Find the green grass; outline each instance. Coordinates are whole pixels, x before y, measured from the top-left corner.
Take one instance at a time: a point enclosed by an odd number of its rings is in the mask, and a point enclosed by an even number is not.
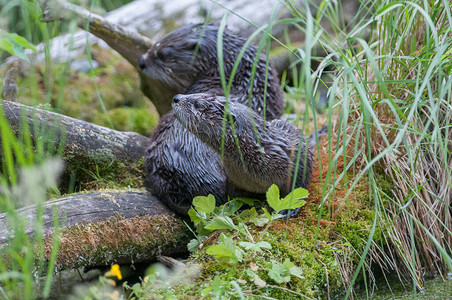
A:
[[[438,274],[445,275],[452,270],[451,170],[452,110],[452,8],[449,0],[425,1],[417,0],[403,1],[377,0],[364,3],[354,18],[344,20],[340,2],[324,1],[310,6],[292,1],[283,2],[293,17],[282,20],[271,19],[270,24],[256,31],[249,41],[259,45],[259,51],[268,50],[270,41],[276,39],[271,33],[275,25],[293,26],[306,37],[300,48],[286,38],[275,42],[291,53],[301,62],[301,67],[293,71],[294,86],[286,89],[291,92],[293,108],[304,104],[304,111],[296,111],[302,118],[301,127],[317,130],[325,122],[328,127],[327,141],[315,151],[320,159],[316,162],[320,179],[316,186],[320,201],[310,211],[305,220],[306,234],[295,234],[294,244],[280,242],[276,228],[269,230],[271,246],[278,251],[281,259],[288,256],[299,264],[297,254],[302,252],[314,267],[306,275],[310,281],[320,286],[326,282],[318,257],[325,259],[335,272],[329,273],[337,289],[342,280],[345,298],[351,294],[356,281],[371,292],[374,284],[372,273],[378,263],[385,270],[394,265],[401,278],[409,281],[414,292],[421,288],[429,275]],[[56,239],[48,264],[44,263],[42,232],[42,204],[51,196],[59,193],[55,181],[60,163],[52,158],[60,147],[51,144],[52,134],[46,134],[34,144],[25,130],[17,137],[13,134],[6,119],[0,114],[0,128],[1,136],[0,211],[6,213],[12,236],[0,254],[0,295],[5,299],[44,297],[49,295],[58,244]],[[50,25],[39,22],[39,11],[33,1],[0,1],[0,17],[8,16],[9,30],[16,32],[33,42],[47,41],[64,29],[60,23]],[[45,94],[37,94],[37,88],[31,88],[26,98],[31,102],[39,100],[57,110],[73,111],[74,104],[65,102],[63,96],[73,89],[66,68],[47,65],[42,76],[33,73],[20,84],[37,87],[39,79],[44,82]],[[241,291],[236,276],[224,262],[213,267],[203,251],[191,257],[193,261],[202,261],[208,273],[219,277],[190,289],[191,293],[219,291],[221,280],[229,285],[226,294]],[[108,124],[112,118],[119,121],[113,125],[119,127],[129,119],[143,120],[142,113],[114,106],[108,115],[101,111],[96,117]],[[38,219],[31,226],[37,231],[33,238],[27,235],[25,220],[14,210],[20,205],[38,204]],[[311,296],[320,295],[293,282],[275,288],[271,295],[277,297],[282,293],[288,298],[295,295],[280,288]],[[314,99],[323,85],[329,86],[330,105],[322,115],[316,112]],[[105,97],[101,86],[97,86],[97,95],[82,95],[83,101],[95,102]],[[43,286],[36,286],[35,276],[49,274]],[[325,57],[316,57],[318,45],[328,53]],[[230,90],[232,81],[227,82],[223,73],[223,86],[226,91]],[[144,284],[135,287],[137,295],[147,288]],[[325,230],[324,221],[334,224],[331,231]],[[314,69],[310,59],[320,60],[319,66]],[[92,73],[82,79],[97,78],[98,74]],[[249,264],[253,259],[246,256],[245,261]],[[382,257],[382,262],[375,262],[375,257]],[[328,246],[319,251],[318,244]],[[352,197],[358,189],[361,196]],[[332,246],[340,242],[338,251]]]
[[[399,2],[395,1],[374,1],[368,22],[363,19],[348,31],[334,36],[327,35],[319,40],[329,52],[338,71],[330,89],[331,96],[338,100],[335,105],[339,111],[338,119],[333,123],[339,144],[329,146],[330,150],[336,147],[336,155],[347,152],[347,146],[354,150],[350,157],[344,156],[344,164],[356,169],[356,177],[349,180],[352,188],[364,175],[369,178],[369,198],[375,210],[374,225],[385,223],[388,251],[395,256],[394,264],[403,264],[396,270],[412,280],[413,289],[421,288],[425,277],[425,269],[430,274],[437,272],[445,275],[451,268],[450,246],[452,224],[450,218],[451,195],[450,164],[451,157],[449,143],[450,106],[452,81],[451,70],[452,35],[451,30],[451,7],[449,1],[435,1],[435,5],[422,1]],[[354,272],[352,284],[356,279],[372,248],[373,229],[368,237],[367,245]],[[389,194],[385,193],[378,179],[382,171],[394,183]],[[370,31],[367,41],[355,33]],[[306,31],[311,28],[309,16],[306,22]],[[331,196],[332,189],[326,190],[325,196]],[[328,169],[333,172],[334,164]],[[316,20],[321,22],[319,13]]]

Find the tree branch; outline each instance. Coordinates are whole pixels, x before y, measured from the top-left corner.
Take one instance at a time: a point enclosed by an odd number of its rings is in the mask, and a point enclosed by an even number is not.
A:
[[[113,48],[134,66],[137,67],[139,59],[152,45],[152,41],[148,38],[130,29],[108,21],[104,18],[81,7],[70,3],[64,0],[40,0],[45,21],[52,21],[58,19],[71,19],[75,16],[79,26],[84,29],[89,25],[89,31],[106,42],[109,46]]]

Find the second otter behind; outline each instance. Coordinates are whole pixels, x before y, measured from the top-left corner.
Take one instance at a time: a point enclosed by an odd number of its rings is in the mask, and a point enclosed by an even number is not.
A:
[[[265,194],[271,185],[276,184],[279,188],[283,197],[290,192],[298,158],[299,162],[295,183],[295,187],[306,187],[310,180],[312,169],[312,155],[303,137],[301,131],[288,121],[276,120],[265,122],[261,116],[254,112],[246,106],[235,101],[226,101],[225,97],[199,93],[200,94],[176,95],[173,99],[173,108],[175,116],[181,124],[216,152],[223,155],[223,162],[227,177],[228,184],[232,184],[235,189],[257,194]]]

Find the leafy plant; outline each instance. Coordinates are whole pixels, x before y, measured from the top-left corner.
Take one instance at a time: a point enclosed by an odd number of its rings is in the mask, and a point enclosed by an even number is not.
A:
[[[192,252],[203,246],[203,242],[207,239],[207,235],[221,229],[221,233],[217,242],[207,248],[205,252],[222,262],[234,265],[243,261],[246,256],[263,255],[271,253],[272,247],[270,243],[264,240],[265,235],[261,234],[257,240],[249,233],[256,227],[266,226],[263,232],[264,234],[274,221],[283,217],[279,212],[302,207],[307,201],[301,200],[309,195],[306,189],[298,188],[281,199],[279,190],[276,185],[272,185],[267,192],[267,202],[274,211],[270,214],[264,207],[259,215],[255,207],[239,211],[244,204],[254,205],[258,200],[240,198],[234,199],[219,207],[215,207],[215,199],[212,195],[196,197],[193,201],[193,208],[188,212],[197,232],[196,239],[190,241],[188,248]],[[262,268],[258,269],[250,267],[245,271],[248,278],[257,286],[263,286],[267,284],[258,273],[265,272],[266,276],[278,284],[291,281],[292,276],[302,278],[302,271],[287,259],[282,264],[272,259],[268,259],[266,263],[262,263]],[[229,279],[225,280],[216,277],[211,286],[203,291],[215,294],[226,293],[227,289],[236,291],[239,286],[236,280]]]

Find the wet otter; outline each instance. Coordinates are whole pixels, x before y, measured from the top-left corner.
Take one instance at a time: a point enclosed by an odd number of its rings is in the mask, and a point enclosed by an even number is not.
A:
[[[146,185],[152,192],[171,208],[181,214],[186,214],[195,196],[211,194],[215,195],[218,204],[227,202],[226,187],[226,176],[222,166],[220,156],[185,129],[177,121],[171,111],[163,117],[151,137],[152,142],[148,148],[145,159]],[[170,33],[154,45],[141,59],[139,63],[143,73],[156,82],[155,86],[149,87],[148,91],[151,98],[157,97],[161,101],[166,101],[170,110],[172,98],[177,94],[189,94],[203,92],[223,94],[220,77],[217,53],[217,42],[218,26],[210,24],[206,25],[199,24],[184,26]],[[257,47],[249,45],[241,59],[234,77],[230,93],[236,101],[248,105],[261,116],[269,120],[281,117],[283,108],[283,96],[277,76],[272,67],[267,65],[264,54],[257,56]],[[229,80],[233,66],[246,40],[226,29],[223,33],[223,54],[225,77]],[[253,66],[255,59],[255,74],[253,78]]]
[[[262,117],[245,106],[235,101],[227,102],[225,97],[202,93],[187,95],[176,95],[173,100],[173,108],[175,116],[182,125],[219,154],[223,153],[224,157],[223,162],[227,176],[227,180],[240,190],[263,195],[273,183],[279,187],[282,196],[287,195],[291,189],[297,159],[298,149],[300,149],[300,162],[296,180],[295,187],[306,187],[311,177],[312,165],[312,155],[302,135],[301,131],[288,121],[276,120],[265,122]]]
[[[199,92],[205,92],[215,90],[218,95],[223,93],[220,76],[217,54],[217,42],[218,26],[211,24],[197,24],[184,26],[168,34],[150,48],[148,52],[141,57],[139,65],[145,75],[155,81],[155,85],[147,87],[146,92],[151,100],[166,103],[166,110],[160,113],[170,112],[172,98],[177,94],[187,94]],[[247,104],[254,110],[262,114],[268,119],[280,118],[283,111],[283,97],[276,71],[269,65],[268,70],[268,76],[266,76],[267,63],[264,55],[257,56],[258,48],[250,44],[241,59],[233,81],[230,92],[240,103]],[[235,62],[246,41],[247,40],[226,29],[223,33],[223,50],[224,72],[228,82]],[[256,59],[256,66],[255,77],[252,76],[253,64]]]

